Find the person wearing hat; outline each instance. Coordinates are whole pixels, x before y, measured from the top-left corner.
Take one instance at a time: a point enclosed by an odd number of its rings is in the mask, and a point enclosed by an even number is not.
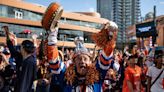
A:
[[[2,27],[6,34],[7,40],[7,45],[10,51],[12,57],[14,57],[16,64],[16,75],[17,73],[15,88],[14,87],[14,92],[32,92],[32,88],[33,82],[35,78],[36,74],[36,70],[35,57],[33,56],[34,50],[35,52],[35,47],[33,42],[29,40],[24,40],[21,44],[20,52],[16,51],[10,38],[10,36],[11,36],[9,32],[8,26],[4,26]]]
[[[51,81],[50,92],[102,92],[102,85],[105,78],[105,76],[107,72],[110,67],[111,63],[113,60],[113,51],[115,47],[116,40],[118,27],[114,22],[109,21],[109,23],[106,23],[100,32],[94,34],[93,37],[94,42],[101,48],[102,48],[98,57],[96,60],[96,63],[92,63],[92,56],[84,46],[83,38],[81,37],[79,37],[75,38],[75,44],[76,46],[74,54],[72,58],[72,62],[73,62],[67,69],[66,66],[61,60],[59,57],[58,51],[56,43],[57,43],[57,32],[58,30],[53,29],[55,28],[51,28],[51,32],[49,37],[48,40],[48,54],[47,56],[49,61],[49,65],[51,73],[53,73]],[[54,38],[52,41],[51,38]]]

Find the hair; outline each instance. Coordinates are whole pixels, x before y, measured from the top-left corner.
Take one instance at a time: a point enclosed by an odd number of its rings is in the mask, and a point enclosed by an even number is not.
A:
[[[62,51],[60,50],[58,50],[59,56],[62,61],[64,60],[64,56]]]
[[[85,53],[81,52],[82,53],[75,53],[72,58],[72,61],[75,62],[75,59],[81,55],[87,55],[90,59],[92,62],[92,57],[89,53]]]
[[[160,55],[156,55],[155,58],[155,59],[162,58],[162,54],[158,54]]]
[[[28,40],[24,40],[21,45],[22,45],[23,49],[29,54],[34,53],[35,49],[34,43],[32,41]]]
[[[132,55],[128,57],[128,60],[136,58],[134,57],[136,56]]]
[[[0,63],[3,59],[3,58],[1,54],[0,55]]]
[[[159,51],[155,51],[154,59],[157,59],[163,55],[163,51],[161,50],[157,50]]]
[[[139,58],[138,56],[137,65],[141,67],[143,66],[143,62],[144,58],[140,56]]]
[[[162,54],[158,54],[154,56],[154,60],[155,58],[154,63],[156,65],[157,65],[157,61],[155,61],[159,58],[162,58]]]

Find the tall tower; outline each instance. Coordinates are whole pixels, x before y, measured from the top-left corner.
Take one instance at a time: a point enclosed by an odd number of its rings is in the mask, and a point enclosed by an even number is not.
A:
[[[110,19],[110,21],[113,17],[113,14],[111,13],[113,13],[112,0],[97,0],[97,12],[99,12],[103,18]]]
[[[119,27],[119,30],[117,38],[118,48],[122,48],[125,45],[126,41],[126,33],[125,31],[127,27],[136,23],[140,21],[141,16],[140,5],[140,0],[97,0],[97,12],[98,12],[102,15],[100,16],[108,19],[117,23]]]

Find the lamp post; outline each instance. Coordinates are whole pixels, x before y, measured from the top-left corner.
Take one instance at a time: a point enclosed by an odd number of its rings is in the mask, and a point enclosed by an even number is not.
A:
[[[153,48],[156,41],[157,32],[156,29],[156,6],[154,4],[154,9],[153,18],[155,29],[154,28],[155,32],[155,33],[152,37],[152,44]]]
[[[64,35],[63,43],[62,50],[63,54],[64,53],[65,43],[66,39],[66,35]]]

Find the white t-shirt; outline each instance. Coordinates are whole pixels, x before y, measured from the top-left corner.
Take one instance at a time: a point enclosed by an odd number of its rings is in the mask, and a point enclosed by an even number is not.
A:
[[[150,90],[152,91],[150,92],[164,92],[164,89],[162,84],[164,77],[164,70],[163,72],[157,80],[153,85]],[[159,75],[162,70],[163,69],[159,69],[154,66],[153,66],[149,67],[149,68],[147,72],[147,76],[151,77],[152,78],[151,83],[154,82],[154,81],[158,75]]]
[[[145,63],[148,67],[155,65],[154,64],[152,60],[151,62],[147,60]]]

